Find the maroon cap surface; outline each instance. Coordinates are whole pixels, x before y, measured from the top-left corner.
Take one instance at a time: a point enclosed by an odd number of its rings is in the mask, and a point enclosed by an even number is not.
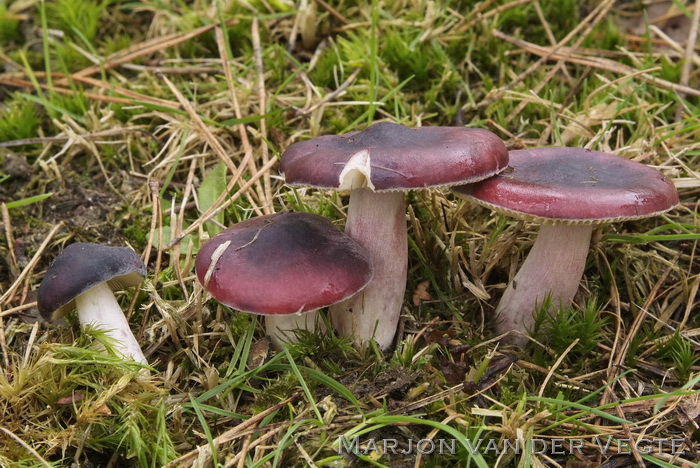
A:
[[[38,292],[38,309],[43,318],[48,321],[57,320],[75,307],[75,298],[98,284],[105,282],[114,290],[121,289],[139,284],[146,274],[146,268],[140,257],[131,248],[108,246],[91,243],[73,243],[63,250],[49,267],[40,285]]]
[[[518,217],[549,223],[583,224],[641,218],[662,213],[672,209],[679,201],[678,194],[672,182],[660,172],[643,164],[612,154],[578,148],[552,147],[511,151],[509,167],[499,175],[478,183],[452,188],[457,195],[473,198],[478,202],[495,210]]]
[[[508,153],[504,144],[496,135],[486,130],[462,127],[430,127],[410,128],[391,123],[384,122],[375,124],[360,132],[352,132],[341,135],[328,135],[293,144],[282,155],[280,170],[289,185],[303,185],[324,188],[339,188],[341,173],[350,159],[366,149],[370,158],[371,175],[370,179],[375,191],[387,191],[452,185],[478,181],[494,175],[507,166]]]
[[[220,302],[237,310],[264,315],[289,314],[310,311],[330,305],[352,296],[368,284],[372,276],[371,262],[366,252],[351,238],[333,226],[330,221],[320,216],[308,213],[283,212],[278,214],[257,217],[239,223],[221,232],[206,243],[197,254],[195,269],[200,283]],[[206,277],[211,268],[208,284]]]

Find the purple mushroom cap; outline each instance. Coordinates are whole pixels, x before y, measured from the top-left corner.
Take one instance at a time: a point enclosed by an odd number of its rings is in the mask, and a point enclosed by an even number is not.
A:
[[[47,271],[40,285],[38,292],[38,308],[41,315],[47,321],[57,320],[75,308],[75,298],[98,284],[107,282],[112,290],[122,289],[139,284],[146,275],[146,268],[140,257],[131,248],[107,246],[91,243],[74,243],[65,248],[56,258]]]
[[[643,164],[612,154],[578,148],[550,147],[511,151],[508,168],[499,175],[477,183],[453,188],[457,195],[469,197],[490,208],[510,215],[544,223],[589,224],[636,219],[655,215],[671,210],[679,201],[678,194],[672,182],[660,172]]]
[[[366,150],[370,159],[371,175],[370,182],[376,192],[415,189],[462,184],[481,180],[497,173],[508,165],[508,152],[503,142],[494,134],[486,130],[462,127],[431,127],[409,128],[393,123],[384,122],[375,124],[360,132],[352,132],[341,135],[327,135],[293,144],[282,155],[280,170],[289,186],[312,186],[320,188],[339,188],[341,175],[348,161],[359,152]]]
[[[320,216],[308,213],[283,212],[278,214],[256,217],[239,223],[221,232],[206,243],[198,252],[195,267],[199,282],[220,302],[237,310],[264,315],[281,315],[305,312],[321,308],[346,299],[364,288],[372,277],[372,266],[366,252],[348,236],[334,227],[330,221]]]

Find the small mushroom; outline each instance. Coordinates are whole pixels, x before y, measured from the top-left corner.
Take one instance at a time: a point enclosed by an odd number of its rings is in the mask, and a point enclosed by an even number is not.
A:
[[[373,338],[382,349],[387,349],[393,342],[405,293],[407,274],[407,238],[405,196],[406,190],[448,186],[478,181],[494,175],[506,167],[508,153],[502,141],[494,134],[486,130],[461,127],[432,127],[410,128],[387,122],[375,124],[360,132],[323,136],[291,145],[282,155],[280,171],[290,186],[307,186],[351,191],[345,232],[368,251],[375,270],[374,279],[362,293],[331,308],[331,320],[341,335],[352,336],[361,347]]]
[[[478,183],[453,188],[454,194],[474,201],[498,212],[541,224],[540,232],[526,260],[505,291],[496,310],[496,330],[499,334],[515,330],[523,333],[532,328],[534,321],[533,311],[542,304],[547,294],[551,295],[553,307],[570,305],[577,291],[584,269],[594,225],[650,217],[669,211],[680,201],[673,183],[657,170],[616,155],[578,148],[552,147],[510,151],[510,168],[497,176]],[[504,341],[521,346],[527,342],[525,334],[510,334]]]
[[[237,310],[266,316],[266,328],[274,346],[279,350],[285,342],[294,342],[294,336],[289,332],[297,329],[314,330],[317,325],[317,310],[348,298],[364,288],[372,278],[372,266],[367,253],[351,238],[334,227],[330,221],[320,216],[308,213],[283,212],[249,219],[220,232],[201,247],[197,255],[195,267],[199,281],[212,296],[223,304]]]
[[[65,248],[49,267],[40,285],[38,292],[38,308],[41,315],[48,323],[57,320],[73,309],[77,309],[79,321],[82,327],[89,325],[102,329],[114,340],[115,349],[124,357],[143,364],[147,362],[112,291],[138,285],[146,275],[146,267],[138,255],[130,248],[106,246],[92,243],[74,243]]]

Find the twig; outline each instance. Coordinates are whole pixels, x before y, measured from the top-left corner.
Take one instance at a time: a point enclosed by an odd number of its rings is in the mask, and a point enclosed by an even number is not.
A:
[[[193,30],[186,33],[178,33],[159,37],[139,43],[116,52],[109,57],[101,64],[88,67],[74,74],[72,78],[90,76],[103,70],[107,70],[132,61],[143,56],[148,55],[179,44],[207,32],[216,27],[216,24],[211,24]],[[226,22],[226,26],[232,26],[238,23],[238,19],[230,19]]]
[[[237,468],[245,468],[246,456],[248,454],[250,447],[252,436],[252,434],[249,434],[244,437],[241,449],[237,455],[240,457],[238,463]]]
[[[512,43],[519,47],[523,48],[527,52],[536,54],[548,59],[563,60],[567,62],[587,66],[594,68],[622,74],[635,74],[644,80],[663,88],[696,96],[700,96],[700,90],[694,89],[690,87],[681,85],[644,73],[638,74],[639,70],[619,63],[612,60],[595,57],[588,57],[573,53],[568,47],[562,51],[552,53],[552,48],[543,47],[505,34],[495,29],[491,34],[495,37]]]
[[[2,350],[4,366],[9,369],[10,364],[7,349],[5,333],[5,329],[3,316],[4,315],[0,314],[0,347]]]
[[[358,68],[335,90],[327,95],[317,103],[310,107],[309,109],[302,111],[302,115],[307,115],[311,113],[320,107],[339,96],[357,77],[362,69]]]
[[[91,133],[81,135],[81,137],[87,140],[91,140],[111,136],[116,136],[126,132],[139,132],[147,135],[153,138],[157,143],[157,140],[153,134],[146,130],[145,126],[140,126],[138,127],[130,127],[114,129]],[[0,147],[11,147],[35,144],[52,143],[59,143],[69,141],[71,137],[65,136],[55,136],[53,137],[44,137],[14,140],[4,142],[0,142]]]
[[[52,465],[47,462],[40,454],[20,438],[12,432],[7,429],[1,426],[0,429],[13,439],[33,455],[42,464],[48,468],[52,468]]]
[[[593,391],[593,389],[577,380],[568,377],[564,375],[560,374],[556,372],[552,372],[552,375],[558,379],[563,381],[577,388],[580,388],[589,391]],[[514,363],[520,367],[530,370],[533,370],[548,375],[552,371],[545,368],[521,359]]]
[[[178,104],[168,100],[139,93],[135,91],[121,87],[113,83],[107,83],[100,80],[84,76],[74,75],[76,74],[68,75],[61,73],[51,73],[50,77],[54,78],[58,81],[64,80],[69,82],[75,81],[93,86],[111,92],[117,93],[129,98],[176,110],[181,109]],[[95,95],[88,93],[85,96],[98,100],[110,102],[117,102],[135,105],[140,103],[109,96]],[[1,80],[15,81],[18,86],[34,88],[34,85],[28,81],[9,76],[0,79]],[[37,79],[46,79],[50,76],[43,72],[32,72]],[[73,91],[66,88],[56,88],[55,83],[53,89],[65,93],[72,93]],[[42,85],[42,89],[48,89],[48,86]],[[21,68],[25,74],[29,74],[26,70]],[[8,82],[8,85],[14,85]]]
[[[84,96],[92,100],[109,102],[113,103],[129,105],[134,103],[127,99],[109,96],[105,96],[91,93],[83,93]],[[14,78],[0,78],[0,84],[15,87],[34,88],[34,85],[30,82]],[[45,84],[39,84],[40,87],[45,90],[51,90],[63,94],[73,96],[77,93],[72,90],[54,85],[50,87]]]
[[[177,214],[181,213],[183,210],[186,211],[193,209],[197,207],[197,204],[193,201],[189,202],[188,202],[183,206],[178,207],[180,208],[173,208],[175,209],[170,208],[166,209],[163,213],[164,216],[169,216],[174,213]]]
[[[157,74],[168,86],[178,99],[198,127],[208,143],[217,155],[227,166],[232,173],[232,177],[226,191],[222,192],[217,199],[207,211],[211,211],[216,206],[223,201],[228,192],[238,180],[242,174],[245,166],[248,162],[248,158],[253,156],[250,154],[246,154],[237,167],[233,163],[228,155],[219,142],[195,112],[191,105],[175,87],[171,81],[164,74]],[[183,238],[178,236],[173,239],[167,246],[166,250],[170,249]],[[246,193],[252,205],[255,206],[254,200]]]
[[[217,43],[224,73],[231,98],[236,119],[242,119],[242,115],[235,88],[228,55],[228,50],[226,46],[223,30],[217,26],[216,33]],[[248,163],[249,170],[251,174],[255,173],[257,169],[253,156],[253,150],[247,134],[245,125],[241,123],[237,125],[239,134]],[[263,188],[260,183],[256,181],[258,195],[262,200],[263,196]]]
[[[463,31],[470,29],[479,22],[492,17],[496,16],[500,13],[524,4],[531,3],[533,0],[515,0],[511,2],[500,6],[488,11],[482,15],[480,12],[487,7],[489,2],[484,2],[484,5],[477,6],[477,11],[471,14],[472,20],[465,25],[459,27]]]
[[[8,64],[13,68],[15,68],[19,70],[23,70],[23,66],[8,56],[1,50],[0,51],[0,59],[7,63]]]
[[[537,13],[538,17],[544,28],[551,46],[555,46],[557,42],[547,21],[542,10],[539,0],[534,0],[534,6]],[[559,61],[555,68],[561,69],[568,79],[571,83],[572,79],[567,69],[563,66],[565,62]],[[576,42],[582,42],[584,38],[582,37]]]
[[[151,192],[152,204],[151,225],[145,251],[142,255],[142,260],[148,269],[149,259],[157,226],[159,228],[158,232],[159,237],[157,262],[154,274],[154,278],[158,278],[158,272],[160,265],[163,241],[162,238],[162,221],[161,206],[159,192],[159,182],[155,181],[149,181],[149,187]],[[143,284],[142,280],[135,289],[135,292],[126,314],[127,322],[131,317],[138,298],[138,294]],[[146,310],[139,330],[136,336],[138,341],[141,339],[150,310]]]
[[[169,100],[152,96],[139,93],[135,91],[118,86],[112,83],[106,83],[100,80],[84,76],[74,75],[67,76],[72,80],[80,82],[123,95],[129,98],[176,110],[180,110],[181,108],[178,104]],[[135,102],[131,104],[140,104]]]
[[[240,187],[238,191],[234,194],[225,202],[217,206],[218,203],[213,204],[211,208],[201,216],[179,235],[173,238],[173,240],[166,246],[164,250],[170,250],[175,244],[180,243],[182,239],[196,230],[201,225],[212,219],[217,214],[222,210],[228,207],[250,188],[260,176],[271,168],[277,161],[273,158],[255,174],[245,184]],[[227,195],[228,190],[227,190],[222,193],[223,198]]]
[[[16,276],[18,273],[18,267],[16,257],[14,251],[14,242],[12,232],[12,226],[9,211],[5,203],[1,203],[0,205],[6,238],[7,246],[9,253],[9,264],[12,275]],[[2,350],[4,364],[8,369],[10,364],[6,345],[4,321],[2,312],[0,315],[0,347]]]
[[[688,299],[685,312],[683,318],[678,326],[678,330],[681,331],[685,326],[689,318],[695,302],[695,299],[700,288],[700,278],[696,278],[692,285],[689,289]]]
[[[449,415],[448,417],[439,422],[444,425],[446,425],[453,420],[460,418],[460,415],[452,410],[445,408]],[[425,465],[422,458],[425,452],[417,449],[417,455],[414,464],[414,468],[419,468]],[[428,440],[432,441],[434,439],[441,429],[442,428],[435,428],[425,436],[423,440]],[[301,449],[301,446],[298,448]]]
[[[175,217],[175,225],[172,231],[172,235],[176,236],[182,231],[182,227],[184,224],[185,210],[183,208],[187,203],[190,196],[193,192],[194,184],[193,186],[197,159],[192,159],[189,170],[184,193],[183,193],[181,205],[181,209],[177,215],[171,214],[171,220],[174,215]],[[183,276],[179,261],[180,255],[180,244],[176,244],[173,249],[172,257],[170,258],[179,259],[175,262],[174,266],[177,277],[185,298],[189,299],[189,295],[183,281]],[[159,245],[159,253],[162,253],[162,241]]]
[[[267,107],[263,60],[259,29],[259,22],[257,17],[254,17],[252,22],[251,31],[255,64],[257,79],[257,88],[259,103],[259,111],[261,118],[260,122],[261,144],[262,159],[263,165],[267,165],[269,158],[269,149],[267,143],[267,126],[265,116]],[[270,214],[274,213],[274,208],[272,202],[272,194],[270,176],[269,172],[263,173],[263,183],[265,195],[265,202],[262,208],[266,214]]]
[[[583,84],[590,74],[591,67],[586,67],[572,87],[570,88],[569,92],[561,104],[561,113],[563,113],[573,100],[576,95],[577,97]],[[538,142],[538,146],[544,146],[549,138],[553,129],[553,125],[548,125],[540,136]]]
[[[643,37],[638,36],[633,34],[627,33],[622,36],[626,42],[630,42],[643,43],[645,44],[650,43],[654,45],[667,45],[666,40]],[[655,55],[662,55],[667,54],[668,51],[661,52],[656,52]],[[683,44],[687,45],[689,43],[686,41],[682,41],[678,44],[683,45]],[[693,48],[696,51],[700,51],[700,45]],[[648,55],[648,51],[644,51],[644,55]],[[609,50],[605,53],[610,52]],[[651,22],[654,23],[654,21]]]
[[[0,208],[2,212],[2,216],[6,238],[7,245],[9,254],[10,268],[13,275],[18,275],[18,267],[16,257],[14,251],[14,241],[12,233],[12,228],[11,219],[7,207],[6,203],[1,203]]]
[[[241,458],[245,459],[246,453],[277,434],[294,423],[296,423],[306,418],[311,409],[310,405],[307,405],[294,419],[293,421],[285,421],[277,423],[270,423],[261,427],[255,426],[254,428],[250,428],[241,433],[240,436],[250,436],[263,431],[267,431],[261,434],[245,448],[245,446],[231,459],[226,463],[225,468],[230,468],[239,463]],[[243,449],[247,450],[245,453]]]
[[[132,177],[148,181],[156,181],[160,184],[163,184],[165,182],[163,180],[154,178],[149,175],[144,174],[134,171],[128,171],[128,175]],[[171,180],[168,184],[168,187],[184,188],[185,184],[180,182],[176,182]],[[168,216],[169,211],[168,209],[163,213]]]
[[[537,69],[550,58],[576,35],[580,32],[585,29],[582,35],[584,38],[604,16],[613,5],[614,0],[604,0],[575,28],[560,41],[557,45],[547,49],[547,53],[543,55],[540,59],[519,75],[505,86],[496,91],[492,96],[485,99],[480,103],[478,107],[485,107],[499,99],[506,92],[514,87]],[[497,38],[500,31],[494,30],[492,33]]]
[[[28,264],[12,285],[0,299],[0,306],[8,304],[13,298],[15,292],[25,278],[30,275],[44,251],[53,237],[63,226],[63,222],[61,222],[52,228],[52,229],[39,247],[37,251]]]
[[[344,25],[349,24],[349,21],[341,14],[331,6],[323,0],[313,0],[328,12],[332,16]]]
[[[278,427],[273,428],[266,433],[262,434],[249,444],[247,448],[248,451],[256,447],[280,432],[290,424],[286,422],[281,424],[278,423]],[[226,463],[225,468],[232,468],[242,457],[245,461],[245,458],[242,451],[237,453],[233,458]]]
[[[25,351],[23,358],[23,365],[26,366],[29,360],[34,343],[35,342],[40,322],[36,321],[32,327],[26,346]]]
[[[295,444],[302,457],[307,464],[308,468],[318,468],[318,465],[315,464],[312,459],[309,455],[308,453],[298,441],[295,441]],[[438,432],[438,429],[435,429],[434,432]],[[418,466],[418,464],[415,465]],[[238,467],[241,468],[243,467]]]
[[[191,104],[165,75],[156,71],[156,75],[165,82],[168,87],[178,100],[195,124],[209,145],[216,154],[228,167],[232,174],[236,174],[238,169],[224,149],[221,144],[214,136],[198,115]]]
[[[261,421],[271,414],[279,410],[291,402],[299,398],[302,394],[296,393],[290,397],[255,415],[223,433],[212,441],[213,445],[216,447],[241,437],[246,429],[256,426]],[[209,443],[206,444],[191,451],[166,465],[166,467],[183,466],[190,466],[196,458],[200,451],[204,451],[209,450]]]
[[[657,281],[651,290],[648,296],[637,315],[628,333],[619,349],[615,358],[611,362],[609,366],[606,378],[608,382],[612,381],[617,375],[621,367],[627,356],[628,351],[632,341],[641,327],[646,315],[644,312],[656,298],[659,290],[672,270],[682,253],[679,252],[673,261],[668,267],[664,273]],[[603,398],[602,405],[607,403],[607,392]]]
[[[646,466],[638,450],[637,444],[629,444],[633,456],[638,467],[643,468]],[[628,423],[621,423],[622,429],[626,437],[630,441],[634,439]],[[606,386],[604,391],[606,395],[608,395],[610,401],[620,401],[617,397],[610,386]],[[614,406],[617,416],[626,421],[626,415],[619,404]]]
[[[666,46],[669,46],[679,54],[681,58],[685,58],[687,50],[683,48],[680,44],[667,35],[665,32],[655,25],[650,25],[649,27],[650,31],[657,35],[661,38],[661,43]],[[691,50],[689,59],[685,60],[691,60],[696,66],[700,64],[700,57]],[[687,81],[686,83],[681,83],[687,85]]]
[[[17,313],[30,309],[37,306],[37,302],[31,302],[25,304],[8,309],[0,312],[0,317],[3,317]]]
[[[685,60],[682,66],[680,81],[680,85],[688,85],[693,63],[692,58],[696,58],[694,48],[696,44],[698,32],[698,23],[700,23],[700,0],[695,0],[692,24],[685,50]],[[682,112],[682,105],[680,102],[676,111],[676,121],[680,120]]]
[[[177,75],[190,74],[219,74],[219,69],[215,67],[198,66],[176,67],[167,67],[143,65],[131,64],[123,64],[122,67],[126,69],[138,71],[151,72],[159,71],[165,74],[173,74]]]
[[[161,205],[159,193],[160,183],[154,180],[150,180],[148,183],[151,194],[152,208],[150,230],[146,248],[142,256],[143,261],[148,268],[149,261],[156,230],[162,225]],[[159,232],[159,246],[162,245],[162,228]]]
[[[81,146],[94,156],[103,175],[106,183],[112,190],[114,194],[125,202],[127,201],[121,190],[117,189],[112,182],[109,174],[102,160],[102,155],[93,141],[82,138],[85,133],[85,129],[78,125],[70,116],[66,115],[62,117],[65,123],[55,121],[54,124],[67,134],[70,142]],[[53,160],[58,155],[54,155]],[[66,147],[71,146],[66,144]]]
[[[544,394],[545,389],[550,380],[554,374],[556,369],[560,366],[566,356],[578,343],[581,340],[577,337],[566,349],[558,358],[554,364],[550,368],[546,376],[541,385],[539,390],[538,397],[542,398]],[[539,401],[537,406],[539,409]]]

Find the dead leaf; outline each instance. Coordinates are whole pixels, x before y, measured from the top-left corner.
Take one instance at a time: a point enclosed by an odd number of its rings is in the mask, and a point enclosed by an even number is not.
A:
[[[248,370],[253,370],[259,367],[264,363],[267,358],[270,348],[271,341],[269,337],[265,336],[251,346],[250,353],[247,363]]]
[[[677,405],[679,419],[682,424],[689,427],[692,423],[697,428],[700,421],[700,395],[696,394],[684,399]]]
[[[109,415],[113,414],[112,413],[110,409],[108,408],[106,404],[102,404],[93,411],[97,414]]]
[[[440,369],[446,380],[449,385],[457,385],[464,382],[465,377],[467,372],[469,368],[465,362],[447,362],[441,364]]]
[[[82,401],[84,398],[84,396],[82,392],[78,391],[79,392],[75,392],[70,395],[60,398],[56,401],[56,404],[65,405],[74,403]]]
[[[432,299],[430,294],[427,291],[428,286],[429,282],[424,280],[423,282],[419,283],[413,293],[412,297],[412,301],[414,306],[419,306],[422,301],[428,301]]]
[[[666,1],[661,1],[649,2],[644,9],[624,18],[619,18],[618,23],[624,31],[639,37],[644,37],[647,32],[648,25],[653,25],[657,27],[672,40],[682,45],[687,41],[692,27],[692,19],[684,14],[682,10],[671,0]],[[652,47],[656,50],[663,50],[669,46],[662,40],[653,40]]]
[[[447,330],[432,330],[426,333],[424,336],[425,341],[429,344],[436,343],[441,346],[448,346],[452,338],[456,337],[456,332],[452,328]]]
[[[590,462],[574,460],[568,460],[565,466],[565,468],[594,468],[598,466],[599,466],[597,462]]]

